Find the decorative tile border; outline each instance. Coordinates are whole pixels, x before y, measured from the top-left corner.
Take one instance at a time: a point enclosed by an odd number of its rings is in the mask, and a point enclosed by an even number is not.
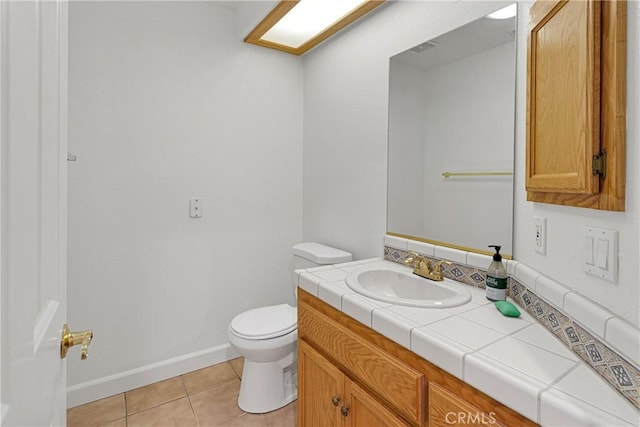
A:
[[[444,277],[478,288],[486,288],[485,275],[486,271],[476,268],[464,265],[454,263],[450,265],[442,264]],[[398,263],[403,264],[403,261],[409,257],[408,251],[385,246],[384,251],[384,259]],[[424,257],[434,263],[440,260],[439,259],[427,256]]]
[[[545,301],[514,278],[509,278],[509,286],[513,300],[538,320],[544,326],[561,340],[564,344],[637,407],[640,408],[640,371],[613,350],[604,342],[590,333],[572,319]]]
[[[584,361],[636,407],[640,409],[640,370],[610,347],[606,342],[592,334],[570,317],[537,295],[513,277],[508,278],[508,294],[518,305],[529,313],[551,332],[559,338],[569,349]],[[450,265],[444,265],[444,277],[479,288],[485,288],[486,270],[455,263]],[[408,256],[408,251],[391,247],[384,245],[384,259],[402,264]],[[440,260],[432,257],[424,257],[433,262]]]

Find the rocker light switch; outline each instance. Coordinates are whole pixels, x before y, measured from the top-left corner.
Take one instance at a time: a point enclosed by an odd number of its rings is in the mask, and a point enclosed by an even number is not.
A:
[[[588,226],[584,228],[583,236],[583,270],[589,274],[613,282],[617,282],[618,258],[618,234],[617,230],[600,229]]]
[[[608,240],[598,239],[597,251],[596,262],[598,268],[602,269],[607,270],[608,248]]]
[[[592,237],[588,236],[586,236],[584,240],[583,255],[583,259],[586,264],[588,264],[593,265],[594,263],[593,255],[594,251],[594,242]]]

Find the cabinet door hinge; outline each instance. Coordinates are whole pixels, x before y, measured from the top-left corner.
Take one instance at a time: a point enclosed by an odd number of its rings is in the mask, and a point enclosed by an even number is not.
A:
[[[603,180],[606,176],[606,151],[603,151],[599,154],[593,156],[592,161],[592,171],[593,175],[599,175]]]

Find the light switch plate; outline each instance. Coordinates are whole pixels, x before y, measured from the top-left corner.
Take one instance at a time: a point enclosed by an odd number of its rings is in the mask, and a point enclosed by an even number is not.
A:
[[[617,230],[603,229],[587,226],[583,229],[583,270],[589,274],[615,283],[617,282],[618,264],[618,234]]]

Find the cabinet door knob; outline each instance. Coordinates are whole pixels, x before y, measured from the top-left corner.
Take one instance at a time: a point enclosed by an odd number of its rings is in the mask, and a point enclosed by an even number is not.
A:
[[[333,396],[331,400],[333,405],[336,407],[338,406],[340,402],[340,398],[337,396]]]
[[[342,406],[341,410],[341,414],[345,417],[347,417],[349,413],[349,408],[345,406]]]

